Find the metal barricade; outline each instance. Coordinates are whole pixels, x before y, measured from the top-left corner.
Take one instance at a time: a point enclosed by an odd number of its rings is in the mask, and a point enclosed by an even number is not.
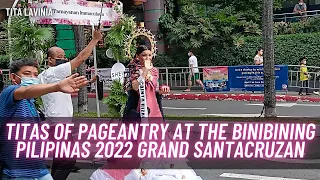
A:
[[[302,15],[302,16],[297,13],[289,13],[275,14],[273,15],[274,19],[274,22],[296,22],[300,20],[301,19],[306,19],[306,18],[318,16],[320,14],[320,10],[316,10],[314,11],[306,11],[304,15]]]
[[[189,67],[158,67],[159,73],[159,85],[169,85],[173,89],[178,89],[187,88],[188,86]],[[300,88],[300,65],[288,65],[289,70],[288,73],[288,88]],[[312,66],[307,66],[309,75],[310,75],[309,82],[309,88],[315,90],[320,90],[320,67]],[[98,69],[98,74],[103,76],[104,82],[104,90],[110,90],[111,84],[111,68],[104,68],[102,69]],[[5,85],[6,86],[10,84],[9,69],[2,69],[3,77]],[[203,68],[208,68],[219,67],[217,66],[205,66],[203,67],[198,67],[199,69],[200,79],[203,80]],[[192,88],[200,88],[196,83],[194,79],[192,83]],[[89,80],[94,74],[94,70],[89,74],[86,75]],[[90,89],[95,90],[95,86],[93,82]]]
[[[159,81],[160,85],[166,84],[173,88],[184,88],[188,87],[188,78],[190,73],[189,71],[189,67],[159,67]],[[203,74],[202,68],[209,68],[207,67],[198,67],[200,76],[202,80]],[[193,83],[192,87],[196,87],[195,80],[193,80],[192,85]]]
[[[288,65],[289,69],[288,80],[288,87],[291,88],[299,88],[301,87],[300,80],[300,66],[298,65]],[[308,69],[308,74],[310,75],[309,82],[309,88],[315,90],[320,90],[320,67],[312,66],[306,66]]]
[[[189,67],[160,67],[159,70],[159,80],[160,84],[166,84],[173,88],[184,88],[188,87],[188,83]],[[289,70],[288,73],[288,88],[300,88],[300,65],[288,65]],[[309,81],[309,88],[315,90],[320,90],[320,67],[312,66],[305,66],[308,68],[308,72],[310,76]],[[199,67],[200,75],[202,81],[203,79],[203,68],[208,68],[217,67],[219,66],[207,66],[205,67]],[[192,88],[197,87],[197,83],[196,85],[194,80],[192,83]]]

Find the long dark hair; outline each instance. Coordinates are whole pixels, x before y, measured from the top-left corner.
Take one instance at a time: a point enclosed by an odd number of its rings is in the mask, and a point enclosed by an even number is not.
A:
[[[259,48],[256,52],[255,56],[256,55],[257,55],[259,51],[264,50],[261,48]]]
[[[135,57],[139,55],[144,51],[149,50],[149,48],[145,45],[141,45],[139,46],[138,46],[135,56]]]

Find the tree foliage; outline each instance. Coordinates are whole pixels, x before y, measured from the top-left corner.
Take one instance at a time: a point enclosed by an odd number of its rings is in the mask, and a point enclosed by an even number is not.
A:
[[[43,27],[39,25],[33,23],[26,17],[16,17],[12,17],[10,26],[6,20],[1,25],[5,30],[2,38],[8,39],[8,30],[11,34],[11,45],[9,45],[5,39],[1,41],[6,43],[5,47],[3,46],[5,50],[5,55],[0,55],[0,62],[7,61],[9,63],[10,54],[13,59],[25,58],[37,60],[40,65],[44,59],[44,55],[47,50],[54,44],[54,32],[53,28],[49,27]],[[37,98],[35,103],[38,108],[41,108],[42,104],[41,98]],[[41,68],[39,68],[39,72],[41,72]]]
[[[127,95],[124,91],[124,90],[123,86],[121,82],[117,80],[115,80],[112,85],[110,95],[106,98],[103,101],[103,103],[108,105],[108,114],[112,117],[122,117],[126,104],[127,99]]]
[[[291,64],[295,65],[299,64],[299,58],[306,56],[308,60],[308,64],[312,66],[320,66],[319,58],[320,54],[318,51],[320,47],[320,33],[307,33],[305,34],[301,34],[281,35],[275,36],[275,64]],[[249,63],[249,62],[253,63],[253,57],[255,53],[257,47],[262,46],[262,39],[259,37],[246,37],[243,47],[239,48],[233,56],[238,56],[239,59],[242,59],[242,64]]]
[[[41,62],[43,59],[43,55],[52,44],[54,44],[54,32],[53,28],[47,27],[43,27],[39,25],[31,23],[27,17],[12,17],[11,25],[9,25],[7,21],[3,22],[2,25],[6,31],[6,38],[9,30],[11,33],[11,47],[7,46],[7,54],[11,54],[13,58],[37,58],[37,60]]]
[[[278,35],[274,36],[275,50],[275,64],[284,64],[299,65],[299,58],[306,56],[308,65],[315,66],[320,66],[320,60],[319,62],[320,52],[320,32],[316,33],[291,34],[287,35]],[[240,47],[232,46],[226,47],[220,50],[217,49],[211,50],[210,47],[205,47],[201,49],[196,49],[195,53],[198,59],[199,66],[226,66],[249,65],[253,65],[254,63],[253,59],[256,54],[257,49],[262,46],[262,37],[256,36],[243,37],[243,43]],[[188,58],[187,53],[181,48],[177,48],[173,51],[169,51],[170,55],[161,55],[157,56],[155,62],[156,66],[163,67],[169,66],[170,67],[184,67],[188,66]]]
[[[166,55],[161,55],[157,56],[156,61],[157,66],[188,66],[186,51],[193,47],[200,66],[229,65],[236,65],[253,64],[253,58],[258,48],[262,46],[262,24],[261,20],[262,10],[262,0],[237,0],[233,1],[217,0],[178,0],[179,8],[176,7],[172,0],[166,0],[166,12],[160,19],[160,31],[158,35],[166,40],[169,48]],[[308,57],[308,62],[312,61],[312,65],[319,65],[316,57],[320,55],[316,50],[319,46],[320,17],[312,17],[305,21],[293,23],[274,23],[275,47],[275,64],[297,64],[296,60],[302,54]],[[280,8],[284,0],[274,0],[274,9]],[[300,51],[297,51],[297,44],[304,45],[299,47]]]
[[[107,34],[105,38],[106,46],[112,49],[113,54],[115,59],[121,62],[125,62],[129,60],[126,56],[125,51],[125,42],[129,35],[133,32],[136,27],[134,20],[135,17],[130,17],[127,15],[122,15],[119,19],[114,26],[112,26],[110,31],[107,32]],[[131,52],[135,52],[134,50]]]
[[[316,17],[310,17],[307,19],[303,21],[293,22],[275,22],[274,25],[274,33],[277,35],[296,34],[309,33],[313,33],[320,32],[320,17],[318,16],[314,16]]]
[[[234,12],[241,14],[244,19],[248,21],[252,21],[256,23],[261,24],[262,8],[262,0],[235,0],[231,1],[221,0],[178,0],[181,5],[187,4],[190,3],[194,3],[208,6],[209,7],[213,7],[218,5],[221,8],[232,7],[234,8]],[[282,7],[282,5],[285,0],[274,0],[274,9],[278,9]]]
[[[191,1],[181,3],[181,12],[179,17],[174,17],[174,6],[172,0],[167,0],[166,2],[167,12],[160,19],[160,29],[159,38],[163,38],[170,44],[185,48],[185,49],[196,48],[201,48],[206,46],[210,46],[213,48],[222,47],[226,44],[231,44],[237,41],[242,35],[260,35],[261,31],[259,25],[253,21],[249,21],[245,20],[243,13],[236,13],[236,8],[232,6],[223,6],[216,4],[213,6],[208,6],[201,4],[197,4]]]

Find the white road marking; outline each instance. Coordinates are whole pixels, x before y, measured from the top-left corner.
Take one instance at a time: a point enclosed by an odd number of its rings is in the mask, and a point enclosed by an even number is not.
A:
[[[276,103],[276,106],[279,107],[291,107],[297,105],[297,103]],[[263,104],[255,104],[249,103],[244,105],[255,106],[263,106]]]
[[[258,117],[261,115],[259,114],[201,114],[201,116],[210,116],[225,117]],[[296,116],[276,116],[279,117],[298,117]],[[263,115],[260,117],[264,117],[264,113]]]
[[[228,173],[224,173],[220,175],[220,177],[235,178],[241,179],[258,180],[305,180],[303,179],[294,179],[290,178],[276,177],[260,176],[256,175],[242,174]]]
[[[203,116],[211,116],[226,117],[258,117],[261,115],[259,114],[200,114]]]
[[[279,107],[290,107],[297,106],[312,107],[320,107],[320,104],[306,104],[290,103],[276,103],[276,106]],[[261,103],[262,104],[258,103],[248,103],[244,105],[251,106],[261,106],[262,108],[263,104]]]
[[[163,107],[163,109],[178,110],[205,110],[208,108],[189,108],[175,107]]]
[[[320,104],[297,104],[294,106],[299,106],[312,107],[320,107]]]

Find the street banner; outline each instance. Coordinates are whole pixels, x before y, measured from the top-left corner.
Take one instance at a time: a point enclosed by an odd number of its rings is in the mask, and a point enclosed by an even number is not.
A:
[[[102,68],[97,70],[97,74],[99,78],[100,79],[98,80],[103,82],[103,89],[106,90],[111,90],[112,83],[111,72],[111,68]],[[93,68],[91,71],[91,76],[92,78],[95,74],[95,70]],[[91,86],[92,90],[96,89],[95,88],[95,83],[92,83]]]
[[[30,20],[38,24],[56,24],[77,25],[98,25],[101,16],[101,24],[104,26],[111,26],[118,18],[119,20],[120,14],[116,10],[116,8],[113,3],[107,3],[95,2],[83,0],[48,0],[47,2],[39,3],[32,3],[30,6],[33,8],[48,8],[53,13],[49,15],[35,16],[30,16]],[[101,11],[101,7],[103,3],[102,14]]]
[[[225,67],[221,67],[205,68],[203,70],[204,80],[204,84],[206,92],[211,92],[228,91],[230,90],[228,80],[228,68],[226,65]]]
[[[111,90],[112,82],[113,81],[112,74],[112,68],[100,68],[97,70],[97,74],[99,78],[99,80],[103,82],[103,86],[104,90]],[[91,77],[89,79],[95,75],[95,71],[93,68],[91,71]],[[92,90],[96,89],[95,88],[95,84],[93,82],[91,85]],[[125,68],[125,71],[128,71],[128,68]]]
[[[254,66],[229,66],[228,70],[229,72],[229,76],[228,78],[230,86],[230,91],[264,91],[264,70],[263,66],[256,66],[252,65]],[[288,66],[286,65],[275,65],[275,89],[278,90],[286,90],[288,85]]]

